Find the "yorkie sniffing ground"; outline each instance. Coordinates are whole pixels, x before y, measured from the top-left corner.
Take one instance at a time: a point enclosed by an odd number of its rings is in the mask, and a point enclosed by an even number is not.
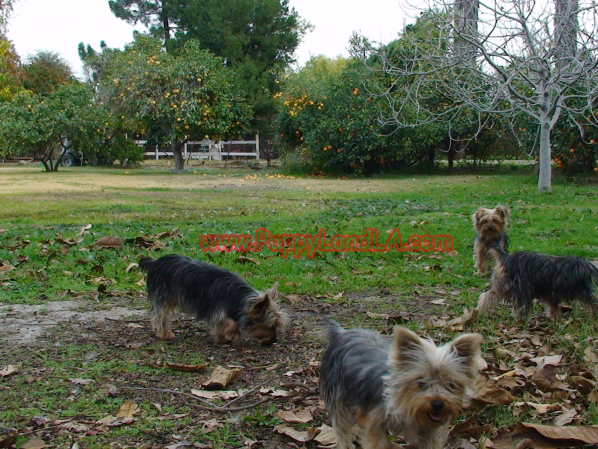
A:
[[[505,230],[508,222],[509,214],[509,209],[502,205],[498,205],[493,209],[489,209],[480,207],[472,216],[476,234],[474,244],[474,265],[477,270],[476,274],[481,276],[486,275],[489,262],[488,251],[491,245],[498,244],[503,250],[508,251],[508,238]]]
[[[176,309],[195,315],[197,319],[208,323],[218,343],[237,343],[243,333],[267,345],[276,342],[278,330],[284,325],[285,317],[278,305],[277,285],[264,292],[255,291],[246,280],[236,274],[205,262],[178,255],[167,255],[156,260],[146,257],[140,259],[140,266],[147,271],[148,298],[151,304],[151,323],[160,339],[169,340],[174,338],[171,322],[172,313]]]
[[[518,314],[520,319],[525,318],[530,312],[535,298],[541,301],[546,307],[548,316],[556,320],[561,317],[561,302],[571,303],[577,301],[582,303],[594,314],[598,309],[598,300],[595,294],[595,290],[598,284],[598,268],[588,261],[580,257],[564,256],[554,256],[532,252],[522,252],[508,253],[498,246],[492,246],[489,251],[491,255],[496,261],[490,290],[481,294],[478,301],[477,307],[482,313],[502,301],[512,306]]]
[[[361,446],[365,449],[391,449],[392,445],[387,434],[402,435],[419,449],[442,449],[446,443],[450,424],[458,415],[471,392],[478,372],[477,361],[482,338],[479,334],[465,334],[438,348],[432,341],[422,339],[411,331],[399,326],[395,327],[392,342],[382,337],[379,333],[364,329],[345,330],[338,323],[329,320],[327,330],[329,342],[320,366],[320,394],[329,412],[339,449],[353,448],[351,429],[355,420],[363,428],[360,437]]]

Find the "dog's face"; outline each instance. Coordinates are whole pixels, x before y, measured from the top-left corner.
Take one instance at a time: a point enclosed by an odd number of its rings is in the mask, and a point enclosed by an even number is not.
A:
[[[264,345],[271,345],[277,341],[277,335],[286,324],[286,319],[285,315],[280,309],[278,303],[278,295],[277,284],[275,286],[258,296],[252,303],[247,313],[247,323],[245,327],[248,334],[259,341]]]
[[[443,426],[457,417],[467,398],[467,392],[472,389],[477,372],[477,359],[482,338],[479,334],[464,334],[445,346],[437,347],[432,342],[422,339],[412,332],[402,327],[396,327],[394,335],[389,383],[392,387],[389,398],[394,404],[398,413],[408,416],[420,426],[426,428],[433,428]]]
[[[480,208],[473,214],[473,222],[476,232],[481,235],[491,238],[495,238],[504,232],[509,216],[509,210],[505,206],[499,205],[494,208],[495,209]]]

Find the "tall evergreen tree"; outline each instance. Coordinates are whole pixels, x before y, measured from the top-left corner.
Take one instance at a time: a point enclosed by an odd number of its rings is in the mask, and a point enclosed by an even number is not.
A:
[[[171,13],[172,7],[179,3],[185,3],[177,0],[109,0],[109,5],[112,12],[118,17],[132,24],[140,23],[147,27],[150,32],[155,36],[163,39],[167,49],[170,49],[170,44],[171,34],[173,27],[173,17]]]

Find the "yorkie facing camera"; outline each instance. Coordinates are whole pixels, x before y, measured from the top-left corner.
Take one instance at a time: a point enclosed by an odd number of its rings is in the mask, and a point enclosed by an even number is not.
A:
[[[594,314],[598,309],[598,300],[595,294],[595,289],[598,284],[598,268],[584,258],[569,256],[554,256],[532,252],[522,252],[508,253],[496,245],[490,248],[489,252],[496,261],[490,290],[481,294],[478,301],[477,307],[481,313],[491,308],[501,301],[513,306],[520,319],[525,318],[530,312],[535,298],[541,301],[546,307],[548,316],[556,320],[561,316],[560,302],[581,302]]]
[[[172,313],[176,308],[193,315],[199,320],[207,322],[218,343],[234,343],[239,342],[243,333],[258,340],[266,345],[276,342],[277,332],[285,323],[285,317],[278,305],[278,293],[276,285],[265,292],[259,292],[252,288],[245,279],[236,274],[205,262],[178,255],[167,255],[157,259],[145,257],[140,260],[140,266],[147,271],[148,298],[151,304],[151,323],[160,339],[169,340],[174,338],[171,322]]]
[[[378,333],[364,328],[346,330],[330,319],[327,326],[328,345],[320,365],[320,394],[329,412],[339,449],[353,448],[351,429],[355,420],[362,428],[360,443],[364,449],[389,449],[393,447],[387,434],[402,435],[419,449],[442,449],[446,443],[450,424],[459,414],[473,388],[478,371],[477,363],[482,337],[478,334],[465,334],[438,348],[432,341],[422,339],[410,330],[399,326],[395,327],[392,343]]]
[[[509,213],[509,209],[502,205],[498,205],[493,209],[489,209],[481,207],[472,215],[473,221],[476,234],[474,244],[474,265],[477,270],[476,274],[481,276],[486,275],[489,262],[488,257],[488,251],[491,245],[498,244],[503,250],[508,251],[508,238],[505,230],[508,223]]]

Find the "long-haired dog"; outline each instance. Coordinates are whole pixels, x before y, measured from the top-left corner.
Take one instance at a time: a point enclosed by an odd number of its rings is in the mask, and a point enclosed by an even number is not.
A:
[[[277,331],[285,324],[285,317],[278,305],[278,293],[276,285],[265,292],[259,292],[252,288],[245,279],[236,274],[205,262],[178,255],[167,255],[156,260],[146,257],[140,260],[140,267],[147,271],[148,298],[151,304],[151,324],[160,339],[169,340],[175,338],[171,325],[171,315],[176,308],[193,315],[199,320],[207,322],[218,343],[234,343],[239,342],[243,333],[259,340],[262,344],[271,344],[277,341]]]
[[[482,337],[478,334],[465,334],[438,348],[432,341],[422,339],[410,330],[399,326],[395,326],[392,341],[386,339],[376,332],[364,329],[345,330],[337,323],[330,320],[327,327],[328,345],[320,365],[320,394],[329,412],[339,449],[353,448],[351,429],[355,421],[363,428],[360,437],[361,446],[366,449],[391,449],[392,445],[387,434],[402,435],[419,449],[442,449],[447,441],[449,427],[466,403],[473,390],[474,382],[478,372],[477,363]]]
[[[595,313],[598,305],[598,300],[595,294],[595,289],[598,284],[598,268],[584,258],[569,256],[554,256],[532,252],[520,252],[508,253],[496,245],[489,249],[491,255],[496,261],[490,290],[481,294],[478,301],[477,307],[482,313],[502,301],[512,306],[518,314],[520,319],[525,318],[530,312],[535,298],[546,306],[548,316],[556,320],[561,316],[560,303],[565,302],[570,303],[578,301],[584,304],[591,312]]]
[[[506,252],[508,249],[508,238],[506,234],[506,227],[508,223],[509,213],[509,208],[498,204],[494,209],[489,209],[481,207],[473,214],[472,218],[475,231],[474,252],[474,265],[477,270],[476,274],[482,276],[486,275],[489,264],[488,251],[491,246],[497,244]]]

